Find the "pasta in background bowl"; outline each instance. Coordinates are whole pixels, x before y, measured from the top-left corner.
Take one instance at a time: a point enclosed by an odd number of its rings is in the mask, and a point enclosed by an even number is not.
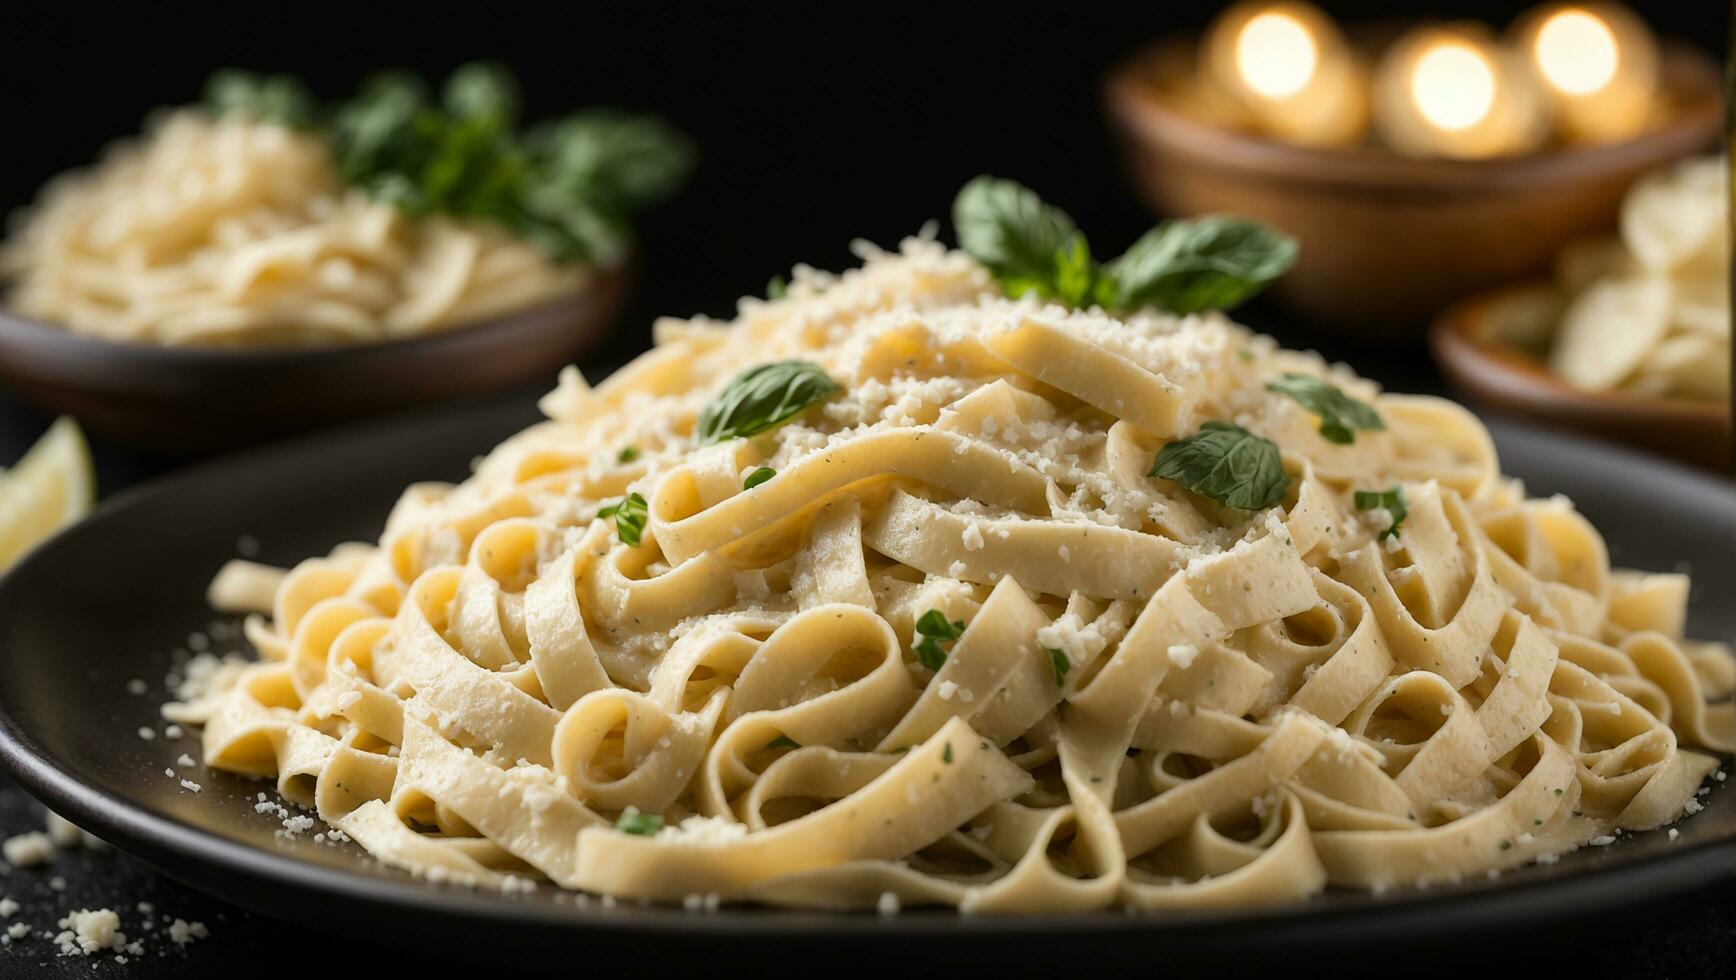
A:
[[[1330,885],[1380,890],[1493,873],[1694,813],[1698,787],[1736,745],[1729,649],[1682,637],[1687,577],[1612,570],[1599,533],[1563,499],[1535,500],[1502,474],[1485,427],[1450,401],[1397,395],[1242,328],[1220,314],[1288,268],[1295,246],[1261,227],[1221,217],[1161,225],[1113,262],[1099,263],[1069,219],[1018,186],[983,178],[961,193],[955,216],[964,253],[920,236],[840,277],[802,270],[780,298],[744,301],[734,324],[663,320],[656,348],[593,389],[573,370],[542,404],[548,420],[502,443],[464,483],[407,489],[376,545],[347,545],[286,572],[233,564],[211,586],[219,607],[261,611],[246,624],[260,662],[228,665],[165,716],[202,727],[206,763],[275,784],[385,862],[436,879],[517,891],[536,879],[605,896],[709,906],[721,901],[894,910],[913,903],[1001,913],[1241,907],[1302,899]]]
[[[205,106],[171,111],[153,120],[142,139],[114,147],[92,171],[64,175],[51,184],[0,253],[0,271],[14,282],[7,303],[14,312],[81,334],[116,341],[183,346],[273,347],[373,341],[426,334],[536,305],[583,287],[593,266],[611,267],[623,259],[627,216],[671,192],[688,168],[686,142],[655,119],[585,113],[516,135],[517,95],[509,75],[487,65],[471,65],[457,71],[437,104],[409,76],[379,76],[348,102],[322,113],[292,80],[225,73],[214,77]],[[558,197],[560,206],[532,203]]]
[[[0,250],[5,309],[0,314],[0,374],[22,395],[54,410],[74,412],[92,429],[175,454],[221,449],[314,425],[522,383],[570,361],[611,316],[623,292],[634,215],[671,194],[690,170],[693,152],[685,139],[657,119],[594,109],[520,130],[514,81],[499,67],[471,64],[454,73],[436,99],[413,77],[393,73],[369,79],[351,99],[322,108],[292,78],[223,73],[213,78],[205,105],[159,113],[142,138],[114,147],[95,168],[53,181]]]

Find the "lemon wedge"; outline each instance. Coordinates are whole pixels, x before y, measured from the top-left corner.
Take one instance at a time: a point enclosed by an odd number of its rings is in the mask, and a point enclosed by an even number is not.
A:
[[[12,469],[0,473],[0,572],[8,568],[27,552],[62,528],[84,517],[90,510],[94,499],[95,481],[87,444],[75,421],[69,417],[60,417]]]

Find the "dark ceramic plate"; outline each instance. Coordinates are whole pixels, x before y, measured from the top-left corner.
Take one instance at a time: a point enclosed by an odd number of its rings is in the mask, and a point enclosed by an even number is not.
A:
[[[304,348],[202,349],[112,342],[76,334],[0,311],[0,379],[10,392],[49,412],[74,414],[88,430],[161,454],[183,457],[260,444],[267,439],[352,419],[385,414],[456,398],[498,392],[551,376],[599,338],[622,305],[629,269],[601,270],[576,291],[543,304],[436,333],[389,341]]]
[[[1578,851],[1559,862],[1453,886],[1375,896],[1337,891],[1279,909],[1156,915],[1101,914],[1010,919],[915,911],[895,917],[735,909],[706,913],[634,906],[582,908],[550,887],[513,899],[422,883],[346,847],[277,839],[280,821],[253,808],[261,784],[174,764],[181,752],[198,753],[193,738],[140,740],[137,728],[155,724],[173,651],[213,620],[202,599],[209,578],[245,534],[259,538],[265,561],[288,564],[347,539],[372,539],[401,487],[415,480],[462,478],[471,459],[534,417],[527,404],[515,403],[385,423],[203,466],[117,497],[0,580],[0,759],[30,791],[77,822],[194,887],[261,913],[464,959],[568,965],[614,956],[661,968],[724,957],[801,965],[887,952],[913,964],[1021,965],[1181,962],[1196,958],[1287,956],[1349,943],[1479,937],[1654,900],[1736,877],[1736,790],[1719,783],[1673,842],[1657,831]],[[1689,565],[1697,575],[1690,625],[1698,637],[1736,638],[1736,577],[1730,576],[1736,507],[1730,486],[1700,473],[1565,436],[1501,423],[1494,428],[1507,467],[1537,493],[1568,492],[1606,532],[1618,563],[1662,571]],[[127,693],[132,677],[150,682],[148,694]],[[180,788],[183,773],[203,784],[198,794]]]

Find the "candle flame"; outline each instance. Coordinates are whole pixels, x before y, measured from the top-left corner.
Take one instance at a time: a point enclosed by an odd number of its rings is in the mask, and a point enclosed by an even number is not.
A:
[[[1258,94],[1270,98],[1282,98],[1295,95],[1309,83],[1316,71],[1318,60],[1317,46],[1308,29],[1297,18],[1285,13],[1267,11],[1252,17],[1239,34],[1236,46],[1236,65],[1247,85]]]
[[[1453,131],[1469,128],[1487,117],[1495,101],[1495,77],[1493,68],[1487,58],[1470,45],[1455,40],[1440,44],[1422,55],[1416,62],[1411,75],[1411,93],[1422,116],[1431,124],[1441,129]]]
[[[1571,95],[1584,96],[1605,87],[1616,75],[1619,53],[1616,36],[1605,22],[1588,11],[1567,8],[1551,16],[1538,31],[1534,45],[1534,54],[1541,73],[1555,87]]]

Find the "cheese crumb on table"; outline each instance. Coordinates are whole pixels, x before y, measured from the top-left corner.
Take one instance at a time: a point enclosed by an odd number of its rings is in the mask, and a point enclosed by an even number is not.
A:
[[[177,918],[171,924],[169,930],[170,939],[178,946],[187,944],[193,941],[207,938],[209,934],[205,925],[201,922],[194,922],[190,923],[185,920]]]
[[[119,949],[126,945],[126,936],[119,928],[119,916],[109,908],[94,910],[78,909],[56,923],[63,931],[54,937],[62,955],[90,955],[104,950]]]
[[[45,832],[30,832],[9,838],[0,845],[0,853],[3,853],[5,861],[14,868],[22,868],[36,866],[52,862],[55,851],[53,839]]]

